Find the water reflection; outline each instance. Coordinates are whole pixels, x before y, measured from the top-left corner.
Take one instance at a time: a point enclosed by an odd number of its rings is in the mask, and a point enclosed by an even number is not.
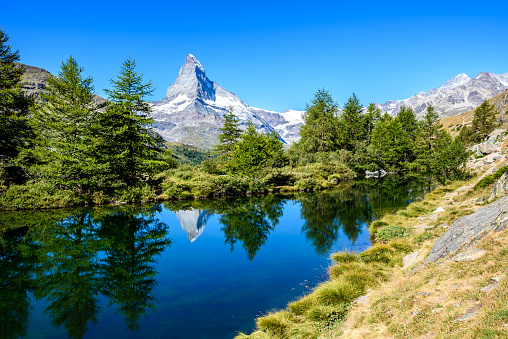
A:
[[[45,309],[55,327],[63,327],[69,338],[83,338],[90,324],[97,324],[99,311],[98,298],[99,294],[109,297],[110,305],[115,305],[123,316],[129,329],[133,331],[137,329],[139,317],[149,308],[153,308],[155,297],[151,291],[156,284],[155,256],[159,255],[170,243],[167,225],[158,221],[155,216],[161,207],[142,208],[130,206],[123,208],[96,210],[83,209],[69,213],[57,222],[47,217],[49,212],[40,219],[32,219],[31,225],[1,232],[1,262],[0,309],[2,338],[11,338],[25,336],[29,313],[28,291],[32,293],[36,300],[46,300],[49,304]]]
[[[32,312],[30,296],[41,302],[53,326],[64,330],[68,337],[83,338],[94,324],[100,327],[101,309],[111,308],[122,317],[126,328],[133,334],[141,332],[141,321],[149,310],[155,310],[159,297],[156,293],[158,282],[156,260],[172,243],[169,237],[169,226],[158,219],[165,213],[162,205],[150,206],[123,206],[40,212],[0,213],[0,338],[14,338],[26,336]],[[192,280],[198,287],[179,296],[180,290],[165,292],[167,304],[171,296],[176,300],[192,300],[192,305],[198,305],[192,291],[212,305],[218,301],[205,299],[221,290],[221,286],[210,287],[209,294],[199,294],[198,288],[209,287],[200,272],[191,264],[187,265],[187,257],[209,255],[209,243],[200,251],[196,244],[201,242],[206,224],[212,222],[209,232],[219,232],[219,240],[227,246],[225,253],[233,258],[230,252],[240,252],[243,261],[254,261],[265,246],[270,248],[268,239],[276,233],[276,229],[296,227],[307,257],[313,252],[324,259],[342,235],[352,245],[361,237],[360,243],[369,244],[361,233],[367,223],[385,213],[404,206],[420,197],[430,189],[426,181],[392,178],[387,180],[366,180],[346,189],[323,193],[307,193],[288,196],[272,195],[228,199],[170,202],[164,204],[165,209],[174,211],[179,225],[185,233],[182,237],[195,253],[177,252],[178,262],[194,275],[180,277],[183,286],[189,285]],[[232,276],[220,276],[220,282],[242,280],[237,270],[244,270],[246,266],[235,266]],[[250,293],[239,288],[238,291],[226,290],[221,300],[229,300]],[[275,256],[279,250],[271,248],[270,261],[276,262]],[[267,268],[248,276],[247,281],[251,281]],[[288,226],[281,221],[289,219],[296,224]],[[260,277],[275,286],[269,277]],[[166,303],[164,312],[171,312]],[[107,306],[100,302],[107,299]],[[221,260],[229,260],[222,254]],[[174,327],[178,319],[172,319]]]

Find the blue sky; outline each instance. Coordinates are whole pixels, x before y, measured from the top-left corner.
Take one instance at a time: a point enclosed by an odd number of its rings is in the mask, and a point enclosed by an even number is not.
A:
[[[209,78],[237,95],[249,105],[271,110],[303,109],[319,88],[328,89],[340,107],[354,91],[363,104],[406,98],[416,93],[440,86],[445,81],[462,72],[472,77],[483,71],[508,73],[508,1],[405,1],[401,2],[379,1],[344,2],[338,1],[186,1],[175,1],[37,1],[9,2],[2,4],[0,12],[0,27],[11,36],[10,45],[21,52],[21,62],[41,67],[56,75],[62,62],[72,54],[85,69],[85,75],[93,76],[97,94],[103,95],[103,89],[109,88],[109,79],[116,77],[122,63],[129,55],[137,60],[138,71],[157,88],[150,100],[164,98],[166,88],[173,82],[188,53],[192,53],[203,65]]]

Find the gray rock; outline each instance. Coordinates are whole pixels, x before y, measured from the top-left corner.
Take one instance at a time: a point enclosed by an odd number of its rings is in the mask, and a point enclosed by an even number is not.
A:
[[[488,201],[492,201],[496,199],[497,198],[505,196],[508,194],[508,174],[504,173],[496,182],[493,188],[489,197]]]
[[[403,269],[406,269],[414,265],[420,261],[422,260],[422,256],[419,251],[416,251],[412,253],[407,255],[403,258]]]
[[[466,249],[470,248],[478,241],[490,231],[498,231],[504,228],[508,223],[508,197],[503,197],[495,202],[479,209],[475,213],[463,217],[455,221],[443,235],[436,240],[430,253],[424,263],[432,263],[444,258],[456,252],[463,247]]]
[[[496,145],[490,142],[484,142],[479,144],[478,145],[478,149],[481,153],[485,155],[490,154],[498,150],[498,146],[497,148]]]
[[[483,204],[487,202],[489,198],[489,196],[480,196],[482,197],[478,197],[476,200],[476,203],[479,204]]]
[[[480,258],[487,253],[485,252],[487,251],[474,248],[471,248],[454,256],[453,259],[455,261],[472,261]]]
[[[465,321],[466,321],[474,317],[478,312],[476,311],[474,312],[468,313],[456,319],[455,321],[460,321],[458,322]]]

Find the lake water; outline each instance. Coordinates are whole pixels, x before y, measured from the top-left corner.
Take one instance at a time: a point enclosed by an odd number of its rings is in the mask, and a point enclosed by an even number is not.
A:
[[[416,179],[389,178],[382,180],[363,181],[345,189],[322,193],[310,193],[287,196],[272,195],[221,200],[202,200],[149,205],[84,208],[68,210],[17,212],[0,212],[0,338],[124,338],[232,338],[239,332],[251,332],[255,327],[255,318],[271,311],[281,309],[326,279],[330,253],[342,250],[360,252],[371,245],[367,225],[372,220],[421,198],[428,189],[428,184]]]

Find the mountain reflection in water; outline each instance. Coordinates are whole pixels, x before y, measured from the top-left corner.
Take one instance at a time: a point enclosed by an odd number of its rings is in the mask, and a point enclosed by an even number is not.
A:
[[[163,205],[123,206],[48,211],[4,212],[0,215],[0,338],[35,337],[66,337],[79,338],[110,333],[122,333],[145,337],[157,337],[163,333],[172,338],[193,337],[222,338],[233,337],[236,332],[253,330],[254,317],[274,307],[271,299],[277,299],[276,308],[284,307],[286,303],[305,292],[304,288],[287,288],[308,280],[310,285],[320,282],[310,271],[326,264],[328,254],[339,243],[353,247],[361,236],[361,249],[368,245],[367,223],[385,213],[400,208],[421,197],[430,188],[426,182],[385,180],[360,183],[346,189],[323,193],[299,194],[288,196],[272,195],[226,199],[168,202]],[[184,248],[174,226],[176,219],[192,248]],[[103,320],[104,316],[123,318],[123,330]],[[213,237],[220,239],[230,253],[230,259],[220,250]],[[253,291],[270,289],[265,299]],[[298,261],[293,269],[280,260]],[[200,316],[200,327],[193,327],[192,320]],[[314,257],[303,248],[305,242],[314,253]],[[207,308],[214,309],[213,316],[203,314]],[[210,267],[214,255],[217,267]],[[199,260],[205,265],[198,270]],[[50,320],[51,326],[47,325],[44,316]],[[227,318],[229,314],[235,314],[235,318]],[[305,240],[300,244],[298,237]]]

